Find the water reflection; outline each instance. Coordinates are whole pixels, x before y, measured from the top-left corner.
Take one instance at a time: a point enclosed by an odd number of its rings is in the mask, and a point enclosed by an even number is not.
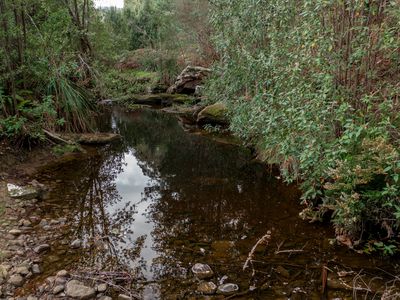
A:
[[[102,121],[102,126],[113,129],[124,137],[122,142],[99,150],[92,149],[78,161],[68,161],[44,172],[53,188],[49,201],[44,202],[44,212],[57,206],[57,211],[66,214],[75,221],[66,234],[68,242],[78,238],[84,240],[88,250],[78,256],[70,254],[62,261],[63,267],[70,265],[100,268],[104,270],[128,270],[135,273],[136,278],[148,281],[157,281],[160,285],[145,288],[152,295],[181,293],[189,266],[196,262],[210,263],[219,277],[226,275],[243,287],[250,285],[250,274],[242,273],[241,268],[254,241],[268,230],[273,229],[273,244],[264,255],[272,265],[279,259],[272,256],[276,244],[283,242],[285,247],[296,248],[306,247],[307,255],[290,259],[290,263],[305,266],[319,266],[325,261],[332,259],[328,239],[333,234],[323,226],[306,224],[298,218],[298,191],[281,183],[262,165],[251,161],[249,152],[245,149],[227,144],[216,143],[206,137],[186,133],[174,117],[155,111],[140,111],[128,113],[117,109]],[[302,273],[305,285],[310,285],[311,280],[320,277],[319,272]],[[259,283],[267,280],[265,274],[260,274]]]

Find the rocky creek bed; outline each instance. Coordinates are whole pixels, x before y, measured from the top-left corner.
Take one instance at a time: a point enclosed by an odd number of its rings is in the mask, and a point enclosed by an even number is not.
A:
[[[399,261],[358,254],[330,242],[334,235],[326,225],[306,223],[299,219],[298,192],[294,186],[288,186],[278,180],[273,172],[252,158],[250,151],[233,144],[222,137],[212,138],[193,128],[188,132],[184,122],[179,123],[175,117],[157,110],[145,109],[127,110],[116,108],[110,114],[103,115],[101,122],[105,128],[122,136],[122,140],[101,147],[85,146],[85,153],[70,154],[40,167],[21,182],[15,178],[0,182],[0,196],[2,208],[0,227],[0,298],[10,299],[281,299],[351,299],[354,295],[372,299],[396,299]],[[174,109],[173,113],[180,117],[188,112],[178,113],[183,109]]]

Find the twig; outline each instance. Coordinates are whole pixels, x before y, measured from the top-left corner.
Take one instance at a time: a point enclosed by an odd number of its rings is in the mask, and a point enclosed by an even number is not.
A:
[[[257,242],[253,247],[250,252],[248,256],[244,265],[243,266],[243,270],[245,270],[248,268],[249,262],[250,264],[253,258],[256,249],[259,245],[264,244],[268,245],[269,241],[271,238],[271,231],[267,231],[267,233],[260,239]]]

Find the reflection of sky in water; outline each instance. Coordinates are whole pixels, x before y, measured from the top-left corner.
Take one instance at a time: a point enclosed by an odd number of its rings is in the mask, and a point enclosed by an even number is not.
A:
[[[142,270],[147,279],[152,279],[152,273],[150,270],[152,261],[158,254],[152,249],[153,239],[151,235],[155,225],[146,217],[146,213],[151,202],[151,199],[143,197],[143,193],[146,186],[149,186],[151,179],[143,174],[142,170],[139,165],[134,153],[131,152],[126,154],[124,159],[125,163],[123,170],[117,177],[116,181],[118,192],[122,198],[122,200],[107,209],[113,214],[114,214],[123,209],[128,205],[135,205],[135,213],[131,218],[135,220],[131,223],[131,229],[134,233],[130,236],[130,240],[135,241],[138,237],[145,236],[144,246],[141,250],[140,260],[143,260],[146,264],[146,270]],[[129,247],[133,247],[136,245],[122,245],[122,248]],[[132,263],[131,267],[136,267]]]

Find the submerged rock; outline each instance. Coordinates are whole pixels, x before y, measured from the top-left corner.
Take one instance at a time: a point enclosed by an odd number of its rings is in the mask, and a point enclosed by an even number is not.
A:
[[[200,279],[204,279],[208,278],[213,277],[214,273],[209,265],[205,264],[197,263],[192,267],[192,271],[194,275]]]
[[[227,113],[227,109],[225,105],[223,103],[219,102],[212,105],[210,105],[204,108],[198,115],[197,122],[201,125],[209,124],[214,125],[228,125]]]
[[[90,299],[94,297],[96,293],[94,288],[86,286],[81,282],[77,280],[72,280],[67,283],[65,292],[68,297],[71,297],[75,299],[79,299],[83,300],[86,299]]]
[[[210,295],[215,293],[217,289],[217,286],[212,282],[206,282],[204,281],[200,283],[197,288],[197,292],[207,295]]]
[[[30,200],[38,197],[39,195],[39,190],[36,188],[32,186],[20,186],[8,183],[7,186],[8,193],[11,198],[18,199]]]
[[[239,287],[237,284],[229,283],[225,283],[227,284],[223,284],[219,286],[218,285],[217,293],[219,294],[226,295],[230,295],[235,293],[239,291]]]

